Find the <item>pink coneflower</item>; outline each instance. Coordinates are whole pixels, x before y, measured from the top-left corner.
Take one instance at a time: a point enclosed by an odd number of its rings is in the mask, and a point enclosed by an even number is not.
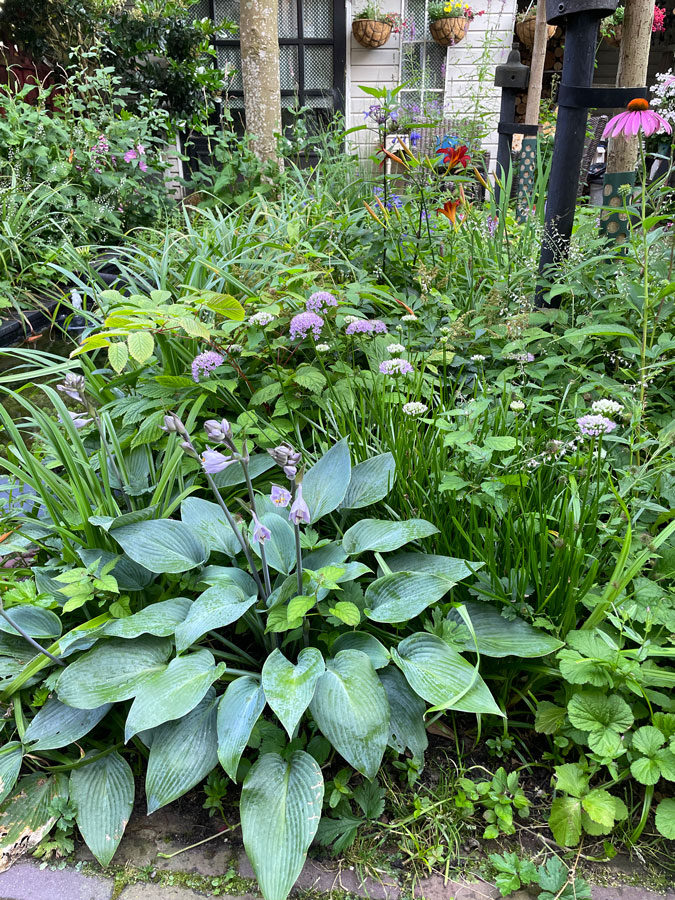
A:
[[[637,98],[629,102],[627,110],[611,118],[606,125],[602,135],[603,139],[609,137],[615,138],[621,136],[627,139],[636,135],[641,131],[646,137],[663,130],[670,134],[672,130],[671,126],[666,119],[650,108],[647,100],[643,98]]]

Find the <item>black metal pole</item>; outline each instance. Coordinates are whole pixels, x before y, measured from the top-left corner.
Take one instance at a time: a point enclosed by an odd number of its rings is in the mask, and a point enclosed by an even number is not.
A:
[[[506,63],[496,66],[495,77],[495,86],[502,88],[500,112],[498,131],[498,148],[495,171],[497,182],[495,190],[495,198],[497,206],[499,206],[501,190],[498,183],[506,183],[511,167],[511,155],[513,134],[516,133],[515,121],[516,101],[518,93],[526,89],[529,81],[529,68],[522,64],[519,49],[515,45],[510,52]]]
[[[501,193],[500,183],[505,185],[511,166],[511,155],[512,135],[499,132],[496,164],[496,170],[497,182],[495,190],[495,198],[497,206],[499,206]],[[502,91],[500,111],[500,123],[515,123],[516,91],[505,87]]]

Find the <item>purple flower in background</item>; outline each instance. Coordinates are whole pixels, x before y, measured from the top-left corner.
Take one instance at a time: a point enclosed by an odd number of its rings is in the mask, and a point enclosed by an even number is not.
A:
[[[311,519],[310,511],[302,496],[302,484],[297,486],[295,499],[293,502],[289,515],[289,520],[293,525],[309,524]]]
[[[577,419],[577,423],[581,434],[586,436],[597,437],[609,433],[614,430],[617,426],[615,422],[604,416],[600,415],[590,415],[590,414]]]
[[[207,351],[197,356],[192,362],[191,367],[193,380],[198,383],[200,375],[205,375],[220,366],[224,361],[224,357],[215,351]]]
[[[286,508],[291,500],[291,492],[284,488],[276,485],[272,485],[271,492],[271,501],[277,506]]]
[[[79,430],[92,422],[94,420],[91,418],[86,418],[84,413],[80,412],[68,411],[68,415],[69,415],[75,428]],[[60,418],[59,416],[59,421],[64,421]]]
[[[492,217],[488,216],[486,220],[486,225],[488,234],[491,238],[493,236],[496,230],[498,223],[497,217]]]
[[[529,352],[522,353],[512,353],[507,355],[506,358],[513,360],[521,364],[533,362],[535,358],[533,354]]]
[[[63,384],[58,385],[57,389],[73,399],[84,403],[85,384],[85,380],[84,376],[71,373],[66,373]]]
[[[222,442],[231,436],[231,428],[228,421],[225,419],[219,420],[208,420],[204,422],[204,430],[208,439],[215,442]]]
[[[379,370],[382,374],[391,375],[406,375],[413,372],[413,367],[410,362],[401,358],[394,358],[383,361],[379,366]]]
[[[234,463],[238,462],[238,459],[232,456],[227,456],[217,451],[210,449],[206,449],[202,455],[201,460],[203,468],[206,473],[211,475],[216,474],[224,470]]]
[[[256,514],[252,510],[252,514],[254,525],[254,529],[252,538],[254,543],[263,543],[271,538],[271,533],[270,529],[263,525],[258,518]]]
[[[290,338],[293,340],[297,338],[303,339],[307,337],[308,333],[311,331],[315,339],[319,339],[324,322],[324,319],[312,311],[306,311],[293,317],[290,324]]]
[[[412,147],[416,147],[421,139],[421,132],[417,131],[410,131],[410,142]]]
[[[124,161],[128,163],[137,158],[137,154],[136,150],[132,148],[126,151],[124,155]]]
[[[140,160],[138,166],[138,168],[143,172],[147,172],[148,168],[147,164],[142,160]]]
[[[314,312],[319,313],[325,308],[338,306],[338,302],[334,295],[325,291],[319,291],[312,294],[306,301],[306,309]]]
[[[387,326],[380,320],[374,319],[376,320],[360,320],[348,323],[346,330],[346,335],[363,334],[387,333]]]

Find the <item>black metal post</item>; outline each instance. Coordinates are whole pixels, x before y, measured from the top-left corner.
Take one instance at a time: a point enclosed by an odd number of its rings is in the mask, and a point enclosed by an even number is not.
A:
[[[498,148],[495,173],[497,178],[495,193],[496,204],[499,205],[501,191],[499,183],[506,183],[511,166],[512,135],[518,131],[515,127],[515,115],[517,94],[527,88],[529,80],[529,68],[522,64],[519,50],[514,47],[510,52],[506,63],[496,67],[495,78],[495,85],[502,88],[499,125],[498,126]]]

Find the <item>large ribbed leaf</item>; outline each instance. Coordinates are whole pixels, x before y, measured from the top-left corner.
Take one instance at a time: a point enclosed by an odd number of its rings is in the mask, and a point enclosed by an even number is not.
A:
[[[386,559],[387,565],[392,571],[404,571],[423,572],[443,576],[456,583],[468,577],[484,566],[484,562],[468,561],[463,559],[431,554],[410,551],[396,554]]]
[[[49,832],[55,823],[57,814],[48,811],[57,798],[67,799],[68,794],[68,778],[61,773],[48,777],[41,773],[35,773],[21,779],[3,805],[0,814],[0,858],[12,860],[33,850]]]
[[[417,572],[407,572],[403,571],[390,573],[377,579],[369,585],[365,593],[366,615],[372,620],[384,623],[392,623],[405,622],[418,615],[429,606],[442,598],[455,584],[443,576]]]
[[[122,701],[134,696],[142,683],[148,678],[163,670],[172,649],[172,641],[165,638],[143,636],[133,640],[114,638],[98,645],[71,663],[60,675],[57,685],[57,693],[62,702],[80,709],[93,709],[105,703]]]
[[[6,744],[0,748],[0,803],[2,803],[9,794],[17,780],[21,767],[23,756],[23,748],[21,742],[13,741]]]
[[[287,575],[294,569],[296,561],[296,550],[294,529],[287,519],[275,513],[269,512],[261,515],[260,522],[271,531],[271,536],[264,544],[267,562],[272,569]],[[255,553],[260,556],[260,544],[252,542],[252,547]]]
[[[153,730],[146,777],[147,810],[150,814],[181,796],[205,778],[218,763],[216,719],[217,713],[217,700],[214,689],[209,689],[205,698],[187,715],[180,719],[168,722]]]
[[[473,666],[440,638],[431,634],[418,632],[407,638],[391,651],[392,659],[402,670],[408,682],[415,692],[436,707],[474,713],[486,713],[503,715],[482,678],[478,674]]]
[[[249,676],[243,676],[232,681],[219,701],[217,720],[218,744],[218,757],[223,768],[232,780],[236,782],[239,763],[252,731],[265,706],[265,694],[259,681]]]
[[[429,743],[424,723],[425,703],[410,687],[401,671],[393,666],[389,666],[378,673],[387,694],[390,708],[390,731],[389,744],[401,754],[409,747],[415,758],[422,759]]]
[[[307,647],[300,651],[295,665],[288,660],[279,649],[275,649],[266,660],[262,672],[262,684],[267,702],[282,723],[291,739],[302,715],[309,705],[314,693],[317,681],[325,670],[324,660],[320,651],[312,647]]]
[[[219,488],[234,486],[245,482],[245,477],[241,463],[235,463],[213,476],[214,481]],[[251,454],[248,465],[250,479],[254,479],[258,476],[271,468],[275,465],[274,461],[268,453],[259,453],[255,454]]]
[[[154,573],[180,573],[191,569],[204,563],[208,557],[209,551],[200,538],[183,522],[165,519],[144,521],[114,529],[110,534],[119,543],[130,558]]]
[[[393,485],[395,470],[395,461],[393,455],[387,452],[370,458],[352,468],[349,486],[339,507],[343,509],[353,509],[365,507],[381,500],[388,494]]]
[[[379,669],[387,666],[390,661],[390,656],[389,652],[383,644],[376,638],[368,633],[355,631],[350,631],[342,634],[338,637],[332,645],[332,653],[335,655],[342,650],[350,649],[363,651],[369,658],[375,669]]]
[[[143,634],[149,634],[160,637],[167,637],[173,634],[179,624],[184,621],[192,605],[192,601],[184,597],[177,597],[150,604],[142,610],[130,616],[120,619],[111,620],[103,627],[102,631],[105,635],[129,639],[133,639]]]
[[[55,613],[49,610],[34,606],[25,605],[15,607],[6,611],[6,615],[29,635],[35,638],[47,638],[54,639],[60,636],[62,632],[61,621]],[[14,635],[18,633],[6,619],[0,617],[0,631]]]
[[[195,600],[185,621],[175,629],[177,652],[182,652],[204,634],[209,631],[236,622],[256,601],[257,595],[247,596],[237,587],[227,581],[222,585],[217,584],[207,589]]]
[[[173,659],[165,669],[144,680],[137,691],[126,721],[125,730],[125,742],[135,734],[156,727],[168,721],[181,718],[193,709],[203,698],[215,680],[221,675],[225,668],[225,664],[221,663],[216,667],[214,658],[210,651],[204,649],[193,653]]]
[[[89,732],[106,714],[112,708],[112,703],[107,703],[95,708],[87,709],[79,709],[66,705],[57,699],[52,697],[34,717],[24,735],[24,744],[31,744],[30,751],[53,749],[64,747],[78,740]]]
[[[324,783],[320,768],[312,756],[303,751],[296,751],[287,762],[274,752],[263,755],[250,770],[244,782],[241,795],[240,812],[244,846],[256,875],[265,900],[285,900],[302,870],[308,849],[316,833],[320,818],[324,791]]]
[[[564,644],[553,636],[537,629],[520,618],[505,619],[496,608],[486,603],[468,601],[463,604],[470,619],[475,636],[471,634],[459,612],[453,608],[447,618],[461,625],[459,633],[455,633],[453,640],[463,641],[465,650],[476,651],[476,641],[481,655],[500,658],[510,655],[531,658],[545,656],[559,649]]]
[[[393,521],[373,519],[362,519],[347,530],[343,538],[343,548],[350,555],[363,553],[367,551],[388,552],[399,548],[408,542],[429,536],[438,532],[438,528],[431,523],[421,519],[414,519],[403,521]]]
[[[134,778],[129,765],[118,753],[114,752],[86,765],[73,769],[70,778],[70,796],[76,808],[76,823],[87,845],[100,864],[105,867],[109,864],[121,840],[134,804]]]
[[[308,506],[312,522],[316,522],[320,518],[338,507],[345,495],[350,481],[351,467],[348,445],[346,439],[342,439],[325,453],[319,460],[306,474],[303,479],[303,497]]]
[[[241,546],[222,509],[216,503],[196,497],[187,497],[181,505],[181,519],[202,541],[210,550],[226,554],[227,556],[234,557],[241,551]]]
[[[343,650],[327,663],[327,670],[318,680],[310,710],[320,730],[347,762],[371,780],[375,777],[379,768],[389,735],[389,708],[386,693],[368,656],[359,650]]]

